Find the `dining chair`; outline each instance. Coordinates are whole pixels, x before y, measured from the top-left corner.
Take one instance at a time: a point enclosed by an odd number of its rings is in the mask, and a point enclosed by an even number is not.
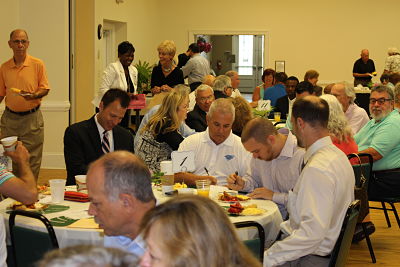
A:
[[[386,220],[388,226],[390,229],[391,225],[390,218],[389,219],[388,212],[386,211],[391,211],[393,212],[397,222],[399,229],[400,227],[400,221],[399,216],[396,209],[395,204],[396,203],[400,203],[400,197],[395,198],[391,198],[379,197],[380,198],[370,199],[370,201],[375,202],[380,202],[382,206],[382,208],[378,207],[370,207],[370,209],[374,209],[383,210]],[[391,207],[392,208],[387,208],[386,205],[387,202]]]
[[[358,223],[361,224],[362,230],[364,234],[370,254],[372,262],[376,264],[376,259],[372,245],[369,235],[367,231],[367,222],[362,222],[369,213],[368,193],[368,187],[370,178],[372,174],[373,159],[371,155],[367,153],[360,153],[358,154],[349,154],[348,157],[349,160],[356,159],[358,164],[353,163],[352,165],[355,177],[355,187],[356,185],[355,194],[355,198],[359,197],[360,203],[360,213],[358,219]]]
[[[265,237],[265,233],[264,229],[261,224],[258,223],[254,221],[244,221],[242,222],[238,222],[234,223],[235,227],[239,229],[240,228],[244,228],[253,227],[257,228],[258,234],[258,238],[251,239],[242,241],[244,242],[244,243],[247,247],[253,254],[255,256],[259,259],[261,263],[263,262],[264,252]]]
[[[333,249],[331,253],[331,259],[330,257],[329,267],[345,267],[347,259],[350,249],[351,244],[357,222],[358,217],[360,208],[360,201],[355,199],[350,205],[346,213],[339,236]]]
[[[35,212],[19,210],[16,210],[11,212],[9,219],[9,229],[11,238],[12,254],[13,252],[15,266],[22,267],[34,266],[35,262],[41,259],[46,252],[50,250],[59,248],[58,242],[53,228],[48,219],[41,214]],[[41,221],[46,228],[47,232],[43,232],[22,227],[15,224],[15,220],[16,216],[20,216],[32,218]]]

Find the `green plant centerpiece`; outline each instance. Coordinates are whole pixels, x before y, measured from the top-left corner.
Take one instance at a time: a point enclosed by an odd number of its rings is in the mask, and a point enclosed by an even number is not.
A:
[[[145,91],[149,91],[150,89],[150,82],[152,70],[153,66],[148,62],[139,60],[134,66],[137,68],[138,74],[138,93],[142,93]]]

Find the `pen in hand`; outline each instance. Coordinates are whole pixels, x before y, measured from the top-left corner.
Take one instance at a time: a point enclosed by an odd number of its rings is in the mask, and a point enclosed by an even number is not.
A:
[[[204,167],[205,172],[206,170],[207,176],[210,176],[208,171],[206,167]]]

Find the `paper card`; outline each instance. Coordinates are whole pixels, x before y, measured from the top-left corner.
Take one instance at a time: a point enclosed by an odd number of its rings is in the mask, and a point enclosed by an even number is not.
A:
[[[72,228],[78,228],[95,229],[99,229],[99,225],[95,222],[93,216],[92,218],[88,218],[80,219],[77,221],[67,226],[67,227]]]
[[[174,150],[171,154],[172,161],[173,167],[173,171],[174,173],[183,172],[193,172],[195,169],[195,159],[194,155],[195,155],[193,151],[183,151],[179,152]]]
[[[145,94],[139,94],[131,96],[131,100],[129,104],[128,109],[144,109],[146,106],[146,101]]]

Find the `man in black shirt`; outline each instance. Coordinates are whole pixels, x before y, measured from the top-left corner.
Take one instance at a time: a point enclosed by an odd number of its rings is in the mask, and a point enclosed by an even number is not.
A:
[[[195,92],[196,98],[196,104],[193,110],[187,114],[186,124],[197,132],[201,132],[206,130],[207,126],[206,115],[211,105],[214,100],[214,93],[212,88],[205,84],[203,84],[196,88]]]
[[[354,86],[356,86],[359,84],[364,85],[362,86],[367,86],[370,81],[371,81],[372,77],[376,75],[375,66],[373,60],[369,59],[369,52],[366,48],[361,51],[361,58],[357,60],[354,64],[353,69],[353,77],[355,78],[354,82]]]

